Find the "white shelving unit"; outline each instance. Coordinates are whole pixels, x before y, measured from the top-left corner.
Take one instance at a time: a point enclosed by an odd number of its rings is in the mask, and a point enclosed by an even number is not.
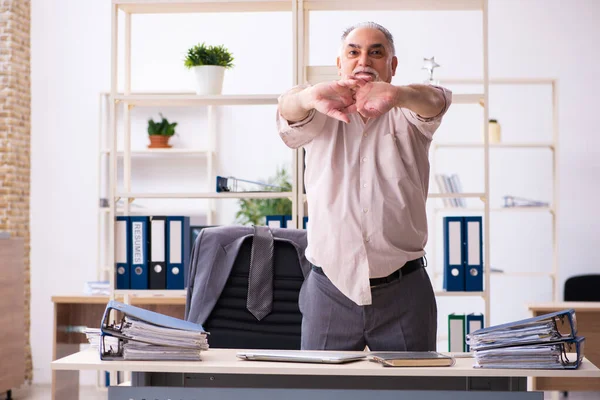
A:
[[[551,166],[552,176],[552,197],[548,207],[497,207],[488,209],[492,213],[546,213],[552,218],[552,264],[550,270],[541,272],[530,271],[508,272],[499,272],[489,268],[485,271],[495,276],[505,276],[529,278],[540,277],[549,277],[552,282],[552,301],[559,301],[560,293],[558,275],[559,271],[558,262],[557,223],[559,207],[559,178],[557,174],[559,142],[558,115],[558,81],[554,79],[532,78],[500,78],[488,80],[489,85],[508,85],[512,86],[533,85],[549,86],[551,88],[552,106],[551,114],[552,118],[552,140],[539,142],[520,142],[488,143],[487,147],[492,151],[499,152],[513,149],[536,150],[547,150],[551,152],[552,158]],[[438,149],[478,149],[483,148],[487,145],[481,142],[473,143],[446,143],[433,141],[432,145],[431,176],[436,175],[435,164],[435,156]],[[443,213],[445,214],[465,212],[469,213],[485,211],[483,208],[467,207],[458,208],[446,207],[435,207],[434,214]],[[440,84],[445,85],[482,85],[484,81],[476,79],[441,79]],[[431,259],[433,265],[440,265],[436,251],[437,247],[433,245],[434,253]],[[431,238],[436,239],[435,231],[438,224],[434,224]],[[440,272],[436,270],[434,277],[439,276]],[[438,197],[433,194],[429,197]]]
[[[113,0],[111,8],[111,92],[102,96],[101,102],[107,111],[108,143],[100,143],[99,164],[105,155],[110,159],[108,171],[109,180],[108,207],[99,211],[99,218],[107,220],[106,240],[108,244],[106,259],[101,262],[100,269],[109,273],[111,287],[114,287],[114,223],[117,214],[135,214],[136,210],[130,206],[130,200],[147,198],[172,199],[190,198],[194,199],[257,198],[289,197],[292,201],[292,226],[301,227],[305,211],[305,196],[302,191],[304,169],[302,148],[293,152],[292,192],[282,193],[220,193],[210,192],[188,193],[136,193],[131,190],[131,160],[135,157],[160,157],[181,156],[206,158],[210,183],[215,179],[213,164],[218,152],[215,148],[169,151],[131,150],[130,111],[132,107],[174,106],[179,107],[209,107],[209,135],[214,136],[216,129],[215,113],[218,106],[227,105],[257,105],[276,104],[278,94],[199,96],[192,93],[132,93],[131,88],[131,14],[149,14],[224,12],[275,12],[288,11],[292,13],[293,80],[292,85],[307,82],[314,83],[338,78],[335,66],[308,66],[309,45],[309,24],[311,11],[360,10],[392,11],[481,11],[483,46],[483,90],[479,93],[458,94],[453,95],[453,104],[472,104],[483,103],[483,119],[488,121],[488,0],[274,0],[268,1],[244,0]],[[485,280],[483,292],[436,292],[436,296],[463,297],[481,297],[485,304],[485,315],[489,316],[489,185],[489,148],[487,128],[485,123],[484,158],[484,183],[482,192],[454,194],[430,194],[429,198],[458,197],[481,199],[484,218],[484,234]],[[180,296],[185,294],[168,291],[156,291],[112,290],[112,294],[144,296]],[[117,107],[122,107],[122,121],[124,129],[124,147],[117,150]],[[118,54],[123,54],[124,76],[123,92],[118,92]],[[117,162],[123,162],[123,191],[117,189]],[[119,49],[119,35],[124,35],[124,49]],[[124,25],[120,31],[119,13],[124,14]],[[117,206],[119,199],[124,206]],[[209,221],[215,216],[209,213]],[[144,213],[151,211],[144,208]]]
[[[210,205],[207,215],[207,224],[213,224],[215,219],[215,201],[220,199],[251,198],[288,198],[292,199],[295,215],[296,181],[292,192],[278,192],[260,193],[172,192],[140,193],[132,191],[131,172],[132,158],[145,157],[196,157],[205,159],[207,180],[210,186],[216,181],[215,162],[218,152],[216,148],[217,114],[219,106],[276,105],[279,94],[228,94],[213,96],[199,96],[194,93],[155,93],[151,92],[135,93],[131,91],[131,27],[133,14],[151,14],[222,12],[270,12],[293,11],[297,2],[289,0],[278,0],[264,1],[242,0],[229,1],[183,0],[175,2],[168,0],[112,0],[111,11],[111,91],[100,96],[100,114],[107,116],[101,122],[100,148],[98,164],[102,170],[103,157],[109,158],[107,205],[99,205],[99,223],[107,227],[103,234],[99,233],[98,242],[104,240],[107,246],[99,251],[107,257],[99,257],[98,273],[99,279],[108,272],[112,296],[123,295],[126,302],[130,296],[155,297],[185,297],[185,291],[157,290],[114,290],[114,225],[116,215],[151,214],[164,214],[166,210],[147,208],[137,210],[130,205],[136,199],[210,199]],[[207,107],[209,148],[187,149],[135,149],[131,150],[131,127],[130,112],[133,107]],[[117,148],[117,108],[122,107],[123,148]],[[122,93],[118,91],[119,54],[123,54],[124,78]],[[117,189],[117,162],[123,163],[123,189]],[[124,49],[119,49],[120,35],[124,35]],[[119,26],[120,13],[124,15],[124,27]],[[107,135],[102,135],[102,125],[106,127]],[[101,181],[101,195],[103,190]]]

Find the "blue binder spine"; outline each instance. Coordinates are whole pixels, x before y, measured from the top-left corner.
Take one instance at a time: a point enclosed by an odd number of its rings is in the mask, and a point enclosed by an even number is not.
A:
[[[130,216],[131,232],[131,255],[132,259],[131,268],[131,289],[140,290],[147,290],[149,286],[148,262],[149,218],[146,216]]]
[[[480,329],[483,329],[484,325],[484,318],[483,314],[475,314],[471,313],[466,316],[466,333],[467,335]],[[466,352],[470,351],[470,347],[467,342],[466,347]]]
[[[121,290],[125,290],[130,289],[130,277],[131,255],[131,226],[129,217],[125,216],[117,216],[115,223],[115,255],[116,289]]]
[[[189,217],[181,216],[167,216],[167,223],[166,239],[167,245],[167,266],[166,289],[173,290],[181,290],[187,287],[187,271],[189,267],[190,251],[190,221]]]
[[[465,291],[483,291],[483,276],[482,225],[482,216],[469,216],[464,218],[464,236],[465,248],[463,253],[465,260]]]
[[[465,291],[465,281],[464,277],[465,273],[464,254],[464,240],[463,217],[443,217],[443,224],[444,250],[444,277],[443,286],[446,291]]]
[[[290,215],[284,215],[283,218],[283,226],[281,227],[288,228],[292,228],[292,225],[288,226],[288,221],[290,221],[292,220],[292,216]]]
[[[284,228],[285,226],[285,222],[284,215],[268,215],[264,218],[266,219],[265,224],[267,226],[273,228]]]

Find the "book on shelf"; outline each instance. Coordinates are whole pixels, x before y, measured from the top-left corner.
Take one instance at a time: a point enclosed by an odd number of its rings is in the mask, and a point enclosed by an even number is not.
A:
[[[396,352],[373,352],[369,354],[369,360],[379,363],[387,367],[446,367],[454,365],[455,361],[454,357],[446,355],[433,351],[422,351],[420,352],[402,351]]]
[[[435,179],[440,193],[462,193],[462,185],[459,178],[458,174],[436,174]],[[453,208],[456,207],[466,207],[466,200],[463,198],[443,198],[443,203],[445,207]]]

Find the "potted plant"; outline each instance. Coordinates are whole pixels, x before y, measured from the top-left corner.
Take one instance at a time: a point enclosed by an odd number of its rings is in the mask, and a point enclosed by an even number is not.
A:
[[[148,145],[148,148],[169,148],[172,146],[168,144],[169,139],[175,134],[175,128],[178,122],[170,123],[161,113],[160,115],[163,121],[157,122],[151,119],[148,120],[148,132],[150,140],[150,145]]]
[[[187,56],[184,62],[185,67],[193,70],[196,78],[196,93],[199,95],[212,95],[221,94],[225,69],[233,68],[233,56],[223,45],[213,46],[208,46],[203,43],[194,46],[188,50]]]

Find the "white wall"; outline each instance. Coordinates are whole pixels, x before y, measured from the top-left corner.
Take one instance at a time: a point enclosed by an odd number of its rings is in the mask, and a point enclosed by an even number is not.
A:
[[[82,291],[85,281],[96,278],[98,93],[110,89],[110,1],[32,1],[32,197],[31,201],[32,275],[32,340],[35,382],[50,382],[52,308],[50,296]],[[598,243],[596,228],[600,219],[593,202],[598,195],[599,147],[595,115],[600,85],[594,72],[600,60],[597,47],[600,37],[600,28],[591,24],[600,11],[600,4],[593,0],[564,2],[557,0],[490,0],[490,71],[492,77],[554,77],[560,79],[560,151],[559,156],[560,202],[559,233],[561,280],[578,273],[598,271],[592,260]],[[169,16],[161,20],[155,16],[133,17],[133,90],[192,90],[189,73],[180,66],[187,48],[198,41],[227,44],[236,56],[236,68],[227,72],[224,93],[279,93],[291,85],[291,13],[272,15],[221,15]],[[401,62],[395,83],[422,81],[421,57],[435,55],[442,68],[435,72],[441,76],[466,77],[480,76],[481,62],[480,20],[476,13],[430,15],[387,13],[322,13],[312,17],[311,64],[333,64],[341,29],[351,23],[372,18],[393,30]],[[268,178],[275,166],[291,162],[291,155],[276,136],[273,107],[226,108],[221,114],[219,173],[253,179]],[[548,216],[535,216],[525,220],[503,217],[492,220],[492,239],[501,241],[492,257],[492,265],[504,268],[548,268]],[[492,92],[491,110],[501,115],[506,139],[549,138],[548,124],[541,119],[547,115],[547,93],[527,91],[516,92]],[[519,154],[499,157],[495,171],[498,176],[524,176],[524,181],[514,186],[497,186],[495,200],[509,189],[544,198],[549,193],[548,156]],[[527,314],[523,302],[547,300],[549,283],[530,281],[492,283],[492,323]],[[133,146],[145,146],[145,120],[161,111],[181,121],[181,132],[174,145],[198,141],[206,115],[203,109],[134,109]],[[440,138],[456,139],[460,135],[476,135],[481,112],[454,106],[440,132]],[[467,177],[474,155],[446,155],[446,168],[465,171],[465,184],[476,186],[478,181]],[[440,323],[450,311],[482,311],[481,304],[440,298]],[[165,166],[179,174],[182,185],[195,185],[194,162],[165,161]],[[509,239],[526,227],[532,240],[533,254],[525,245],[511,247]],[[148,192],[165,181],[144,174],[141,164],[134,164],[134,172],[145,181]],[[524,123],[514,122],[515,110],[509,109],[514,98],[520,99],[515,108],[537,116]],[[237,205],[231,201],[223,210],[230,218]],[[261,161],[248,163],[246,151]]]

